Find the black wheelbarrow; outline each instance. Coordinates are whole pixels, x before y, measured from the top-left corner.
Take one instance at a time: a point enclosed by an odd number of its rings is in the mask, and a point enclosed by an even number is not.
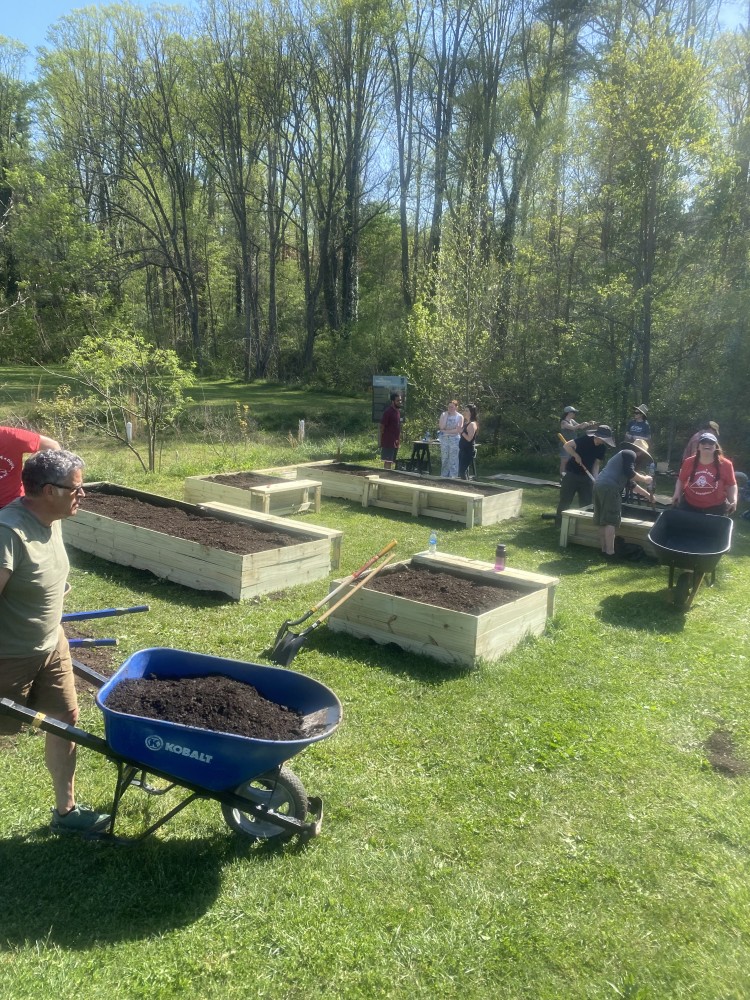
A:
[[[715,581],[715,570],[721,556],[730,550],[733,526],[733,520],[726,516],[702,514],[678,509],[668,509],[663,511],[649,532],[648,538],[658,555],[660,562],[669,567],[669,585],[675,607],[688,610],[704,578],[708,576],[708,585],[712,586]],[[684,570],[675,582],[675,569]]]
[[[146,838],[197,798],[218,801],[228,827],[252,840],[284,840],[296,835],[305,840],[319,833],[322,821],[322,800],[308,797],[298,777],[284,765],[289,758],[333,733],[341,720],[341,704],[333,692],[315,679],[288,670],[167,648],[152,648],[134,653],[110,679],[76,663],[75,672],[100,688],[96,700],[104,716],[105,739],[32,710],[6,698],[0,699],[0,713],[102,754],[116,765],[117,777],[109,830],[94,837],[125,842]],[[303,720],[303,737],[289,740],[257,739],[118,712],[107,708],[107,694],[124,680],[152,676],[162,678],[200,677],[217,673],[253,685],[264,698],[299,712]],[[190,793],[137,837],[114,837],[114,828],[121,797],[132,786],[152,795],[162,795],[177,787]]]

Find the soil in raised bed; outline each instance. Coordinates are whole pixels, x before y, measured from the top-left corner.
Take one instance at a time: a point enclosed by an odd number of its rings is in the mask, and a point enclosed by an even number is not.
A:
[[[88,492],[81,505],[82,509],[130,524],[139,526],[173,536],[197,542],[208,547],[241,554],[249,554],[294,545],[313,540],[313,536],[287,534],[277,530],[264,531],[242,523],[186,511],[176,506],[162,506],[150,503],[134,497],[92,491]]]
[[[126,714],[150,718],[222,733],[269,740],[293,740],[309,737],[310,730],[304,726],[304,718],[299,712],[266,699],[253,686],[222,675],[211,675],[203,677],[173,678],[147,677],[123,680],[114,687],[105,701],[106,708]]]
[[[420,566],[400,566],[380,574],[367,584],[366,588],[451,610],[477,615],[526,596],[528,592],[503,586],[493,586],[476,582],[468,578]]]
[[[231,486],[238,488],[246,489],[269,485],[285,484],[290,485],[294,485],[294,480],[290,480],[277,477],[273,477],[250,472],[241,472],[232,474],[219,474],[206,477],[208,481]]]
[[[506,488],[479,484],[474,481],[445,479],[437,477],[429,477],[413,474],[387,470],[371,467],[358,466],[345,463],[335,463],[328,466],[322,467],[320,471],[347,474],[362,477],[375,474],[381,479],[386,479],[401,482],[423,483],[456,492],[471,493],[492,496],[509,492]]]

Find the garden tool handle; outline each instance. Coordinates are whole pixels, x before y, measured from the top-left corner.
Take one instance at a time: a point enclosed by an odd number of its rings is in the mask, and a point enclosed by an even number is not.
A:
[[[125,614],[144,612],[150,610],[149,605],[140,605],[124,608],[112,608],[87,611],[66,613],[61,616],[61,621],[74,621],[117,616]]]
[[[388,544],[375,555],[369,559],[358,569],[352,573],[307,612],[308,615],[312,614],[328,603],[351,583],[356,580],[372,566],[376,562],[395,547],[398,544],[397,539],[392,539]]]
[[[359,589],[376,576],[386,565],[392,561],[393,557],[392,555],[386,558],[380,565],[375,568],[367,575],[362,576],[352,588],[338,601],[324,612],[317,620],[315,625],[319,625],[352,596]]]
[[[589,470],[585,466],[579,457],[578,463],[589,478],[592,482],[596,482],[595,478]],[[563,433],[558,433],[558,437],[563,444],[563,445],[567,444],[567,439],[561,434]]]

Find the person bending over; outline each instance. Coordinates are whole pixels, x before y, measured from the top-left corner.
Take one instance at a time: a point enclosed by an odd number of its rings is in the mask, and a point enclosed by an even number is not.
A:
[[[562,512],[570,508],[577,496],[580,508],[592,504],[593,490],[593,482],[590,476],[595,480],[598,474],[600,465],[605,456],[607,446],[615,447],[612,431],[608,425],[603,424],[564,444],[565,450],[569,457],[561,484],[559,500],[555,520],[556,526],[560,527],[562,520]]]
[[[632,442],[626,442],[620,446],[620,450],[611,458],[599,475],[593,488],[593,522],[598,526],[602,552],[607,560],[615,559],[615,536],[622,519],[622,493],[626,486],[636,493],[650,499],[650,493],[644,487],[652,487],[652,477],[639,473],[636,469],[637,463],[650,462],[651,458],[646,442],[640,438]]]

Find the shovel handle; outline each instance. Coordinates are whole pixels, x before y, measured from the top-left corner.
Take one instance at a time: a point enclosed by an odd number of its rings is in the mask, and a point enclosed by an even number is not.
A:
[[[395,547],[398,544],[397,539],[392,539],[388,544],[375,555],[369,559],[358,569],[352,573],[315,605],[311,607],[305,616],[292,624],[298,624],[317,611],[329,602],[352,582],[358,579],[376,562]]]
[[[582,462],[577,462],[592,482],[596,482],[595,478],[589,470],[585,466]],[[558,433],[558,437],[563,445],[567,444],[567,439],[561,434],[563,433]]]
[[[317,620],[312,627],[316,627],[326,620],[329,616],[351,597],[354,593],[372,579],[393,560],[392,555],[387,558],[378,566],[370,571],[368,575],[362,576],[350,590],[332,606],[325,611]]]

